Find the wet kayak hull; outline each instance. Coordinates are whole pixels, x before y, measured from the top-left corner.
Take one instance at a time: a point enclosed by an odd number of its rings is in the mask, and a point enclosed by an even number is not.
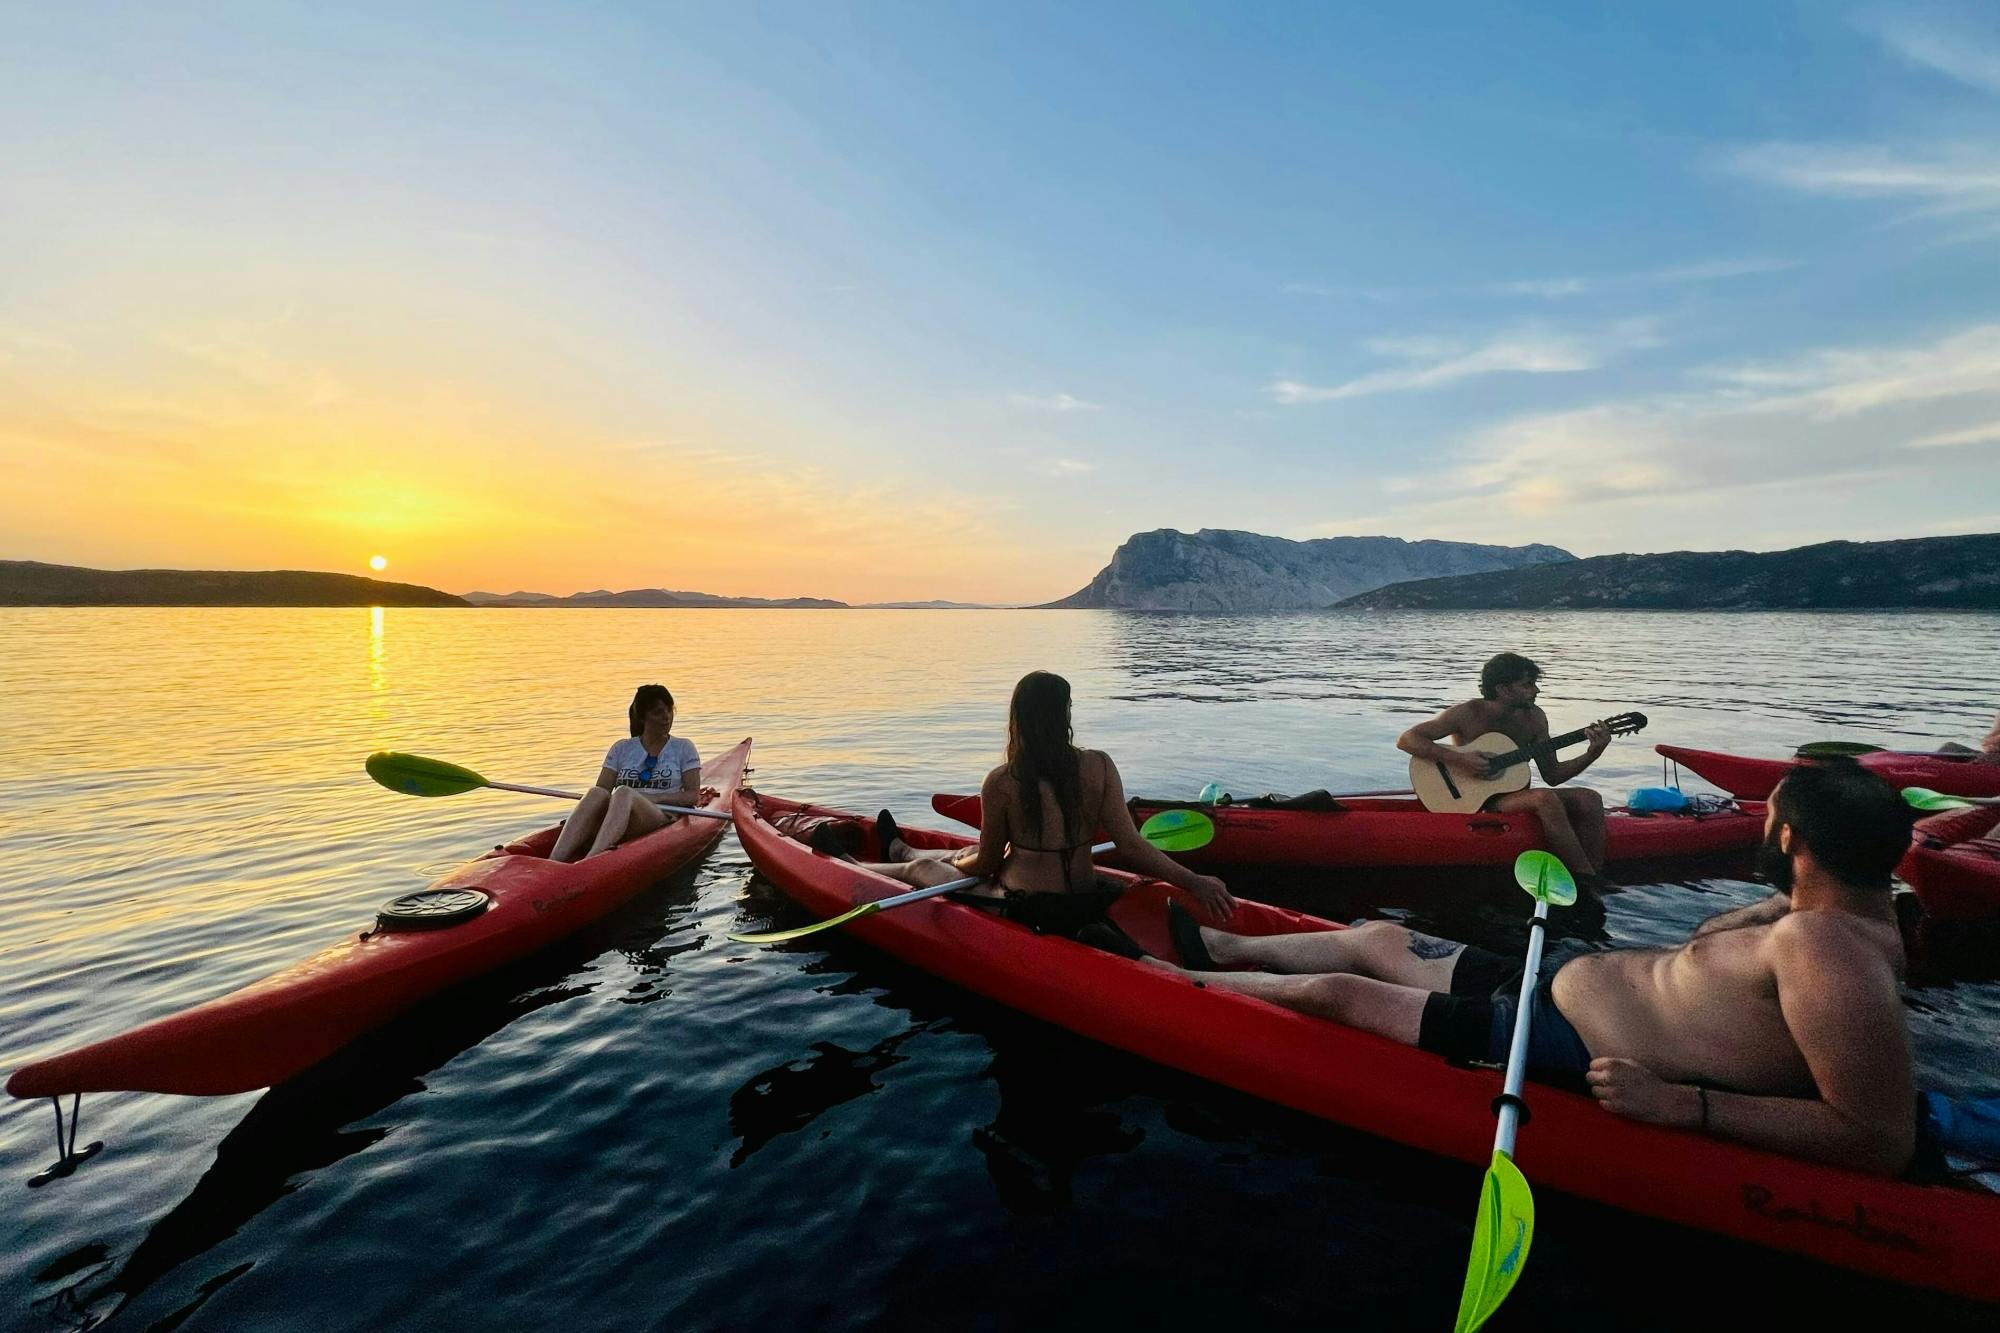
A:
[[[1913,830],[1912,845],[1897,871],[1923,904],[1926,916],[1933,920],[1963,922],[2000,916],[2000,807],[1975,807],[1939,814],[1920,821]]]
[[[1215,838],[1198,852],[1175,856],[1191,866],[1321,869],[1460,868],[1510,866],[1522,851],[1549,849],[1538,820],[1530,814],[1434,813],[1410,798],[1343,798],[1335,811],[1273,810],[1240,805],[1218,806],[1140,800],[1133,803],[1133,818],[1138,824],[1165,809],[1194,808],[1209,816],[1215,824]],[[1637,814],[1620,809],[1607,812],[1607,859],[1612,863],[1721,856],[1746,852],[1760,840],[1764,817],[1761,807],[1706,814]],[[977,828],[981,819],[980,797],[939,793],[931,800],[935,812]]]
[[[1885,752],[1858,756],[1858,763],[1894,787],[1920,786],[1953,795],[1978,797],[2000,795],[2000,764],[1974,762],[1972,758],[1908,755]],[[1798,760],[1756,758],[1662,744],[1654,746],[1658,753],[1739,799],[1764,800]]]
[[[546,860],[561,826],[548,828],[468,862],[436,882],[433,889],[479,889],[492,898],[486,911],[459,924],[427,931],[362,931],[312,957],[230,994],[95,1043],[21,1067],[5,1087],[16,1098],[126,1089],[202,1096],[238,1093],[281,1083],[434,993],[514,961],[586,925],[702,856],[722,836],[727,821],[687,817],[597,857],[566,865]],[[751,743],[747,740],[702,767],[706,806],[725,810],[741,780]]]
[[[1094,1040],[1311,1114],[1482,1167],[1490,1157],[1499,1070],[1460,1067],[1393,1042],[1216,988],[1197,988],[1180,975],[1017,926],[960,902],[932,899],[857,919],[843,931],[948,981]],[[1545,1187],[1880,1276],[1987,1300],[2000,1300],[2000,1197],[1888,1180],[1616,1117],[1584,1096],[1531,1084],[1532,1121],[1521,1129],[1517,1157],[1538,1189]],[[906,888],[851,864],[815,854],[770,822],[802,807],[745,790],[734,803],[738,836],[761,875],[815,916],[827,916]],[[1144,947],[1170,959],[1164,904],[1179,893],[1163,884],[1110,872],[1127,889],[1111,914]],[[1256,934],[1335,930],[1340,926],[1266,905],[1243,901],[1231,929]],[[959,847],[970,839],[905,827],[905,836],[917,847]],[[1650,1272],[1643,1254],[1634,1254],[1634,1275]]]

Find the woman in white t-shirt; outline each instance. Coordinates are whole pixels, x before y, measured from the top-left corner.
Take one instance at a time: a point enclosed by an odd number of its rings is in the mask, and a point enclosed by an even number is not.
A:
[[[666,687],[649,683],[638,688],[628,711],[630,736],[611,745],[594,786],[574,808],[550,856],[553,861],[572,861],[602,852],[666,826],[675,816],[658,809],[660,805],[696,806],[701,798],[700,758],[692,742],[671,735],[675,704]]]

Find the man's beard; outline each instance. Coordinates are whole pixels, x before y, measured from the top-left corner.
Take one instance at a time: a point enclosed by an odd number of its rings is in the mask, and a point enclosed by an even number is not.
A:
[[[1780,830],[1774,828],[1765,838],[1756,855],[1756,874],[1780,893],[1790,896],[1793,885],[1793,866],[1791,856],[1780,846]]]

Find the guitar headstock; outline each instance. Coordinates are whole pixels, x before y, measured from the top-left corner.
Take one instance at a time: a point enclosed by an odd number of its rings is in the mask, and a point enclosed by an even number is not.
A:
[[[1636,733],[1644,729],[1648,724],[1648,720],[1644,714],[1636,711],[1627,711],[1602,720],[1600,724],[1604,726],[1614,735],[1624,735]]]

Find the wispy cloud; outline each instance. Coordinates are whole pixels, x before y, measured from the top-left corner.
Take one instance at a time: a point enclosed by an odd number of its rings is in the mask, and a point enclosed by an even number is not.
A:
[[[1290,281],[1281,287],[1282,294],[1386,304],[1400,299],[1470,294],[1555,300],[1596,292],[1619,291],[1718,281],[1803,268],[1803,261],[1772,256],[1705,260],[1622,273],[1536,277],[1458,286],[1386,288]]]
[[[1886,45],[1911,64],[1937,72],[1972,87],[2000,94],[2000,53],[1971,40],[1967,34],[1897,22],[1881,25],[1875,29],[1876,34]]]
[[[1486,290],[1499,295],[1530,296],[1553,300],[1599,291],[1629,289],[1709,282],[1796,269],[1803,266],[1799,260],[1768,258],[1745,258],[1706,261],[1623,274],[1592,276],[1565,276],[1507,281],[1490,285]]]
[[[1966,429],[1936,433],[1907,441],[1906,447],[1916,449],[1963,446],[1991,443],[2000,443],[2000,420]]]
[[[8,365],[23,360],[42,360],[67,364],[75,363],[76,348],[69,339],[25,329],[0,327],[0,365]]]
[[[1101,404],[1083,399],[1066,392],[1045,395],[1015,394],[1009,395],[1009,402],[1020,408],[1061,413],[1092,412],[1103,410]]]
[[[268,325],[234,324],[201,334],[169,336],[163,343],[171,350],[214,369],[264,389],[284,391],[314,410],[330,407],[342,401],[348,394],[340,380],[325,367],[300,364],[273,349],[265,335],[290,319]]]
[[[1279,290],[1285,295],[1357,300],[1374,303],[1389,302],[1409,293],[1390,288],[1361,288],[1349,286],[1311,282],[1287,282]]]
[[[1061,478],[1097,471],[1097,464],[1071,458],[1062,457],[1049,460],[1041,469],[1048,475]]]
[[[1510,419],[1480,430],[1465,441],[1455,462],[1426,475],[1415,492],[1429,497],[1401,511],[1397,524],[1407,532],[1479,538],[1528,527],[1555,534],[1541,538],[1598,550],[1662,549],[1754,536],[1759,545],[1781,544],[1811,522],[1837,533],[1847,518],[1836,506],[1852,502],[1858,514],[1891,489],[1929,490],[1945,461],[1924,450],[2000,441],[2000,324],[1988,324],[1913,344],[1819,349],[1782,363],[1719,367],[1699,373],[1688,390]],[[1907,439],[1910,449],[1884,449],[1885,440]]]
[[[2000,325],[1983,325],[1919,346],[1821,349],[1784,362],[1751,364],[1696,372],[1698,377],[1735,391],[1745,410],[1769,413],[1795,413],[1822,421],[1857,415],[1886,407],[1990,393],[2000,389]]]
[[[1914,205],[1913,217],[2000,215],[2000,155],[1988,134],[1971,134],[1950,140],[1905,138],[1871,142],[1820,142],[1772,141],[1727,149],[1719,160],[1726,171],[1778,188],[1833,198],[1902,200]],[[1896,20],[1862,25],[1903,61],[1983,92],[2000,94],[2000,50],[1965,33]],[[1989,229],[1974,229],[1951,239],[1964,240],[1991,236]]]
[[[1961,213],[2000,210],[2000,155],[1988,146],[1904,147],[1774,142],[1734,149],[1724,161],[1729,169],[1763,183],[1800,192],[1834,197],[1908,199],[1925,204],[1927,212]]]
[[[1319,386],[1281,378],[1266,386],[1266,394],[1279,405],[1295,406],[1380,394],[1441,388],[1477,376],[1496,374],[1542,374],[1571,373],[1595,369],[1615,354],[1658,342],[1650,320],[1621,321],[1593,337],[1530,328],[1510,331],[1473,346],[1436,338],[1377,338],[1366,345],[1372,353],[1405,358],[1408,365],[1374,372],[1330,386]]]

